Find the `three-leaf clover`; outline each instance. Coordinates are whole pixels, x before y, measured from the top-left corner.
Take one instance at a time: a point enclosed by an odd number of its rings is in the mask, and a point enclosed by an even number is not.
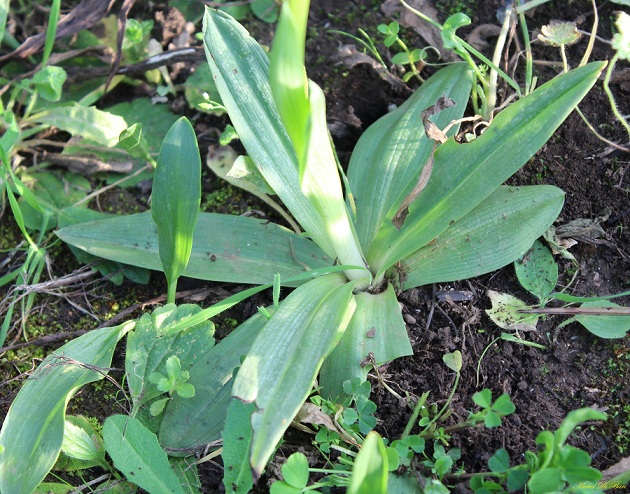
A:
[[[181,362],[177,356],[170,356],[166,362],[166,367],[167,377],[158,372],[154,372],[149,375],[149,381],[156,385],[158,390],[164,393],[168,393],[169,397],[158,400],[152,403],[150,410],[151,415],[156,416],[162,412],[171,396],[176,393],[183,398],[192,398],[195,394],[195,389],[193,385],[186,382],[189,378],[189,372],[181,369]]]

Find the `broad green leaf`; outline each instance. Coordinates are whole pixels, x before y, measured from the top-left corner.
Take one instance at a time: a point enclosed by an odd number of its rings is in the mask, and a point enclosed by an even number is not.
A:
[[[503,473],[508,471],[510,467],[509,454],[504,448],[500,448],[502,449],[497,450],[493,456],[489,459],[488,464],[491,471],[497,473]]]
[[[170,465],[166,454],[162,449],[155,435],[141,424],[138,420],[132,417],[121,415],[112,415],[106,420],[103,426],[103,435],[107,451],[113,460],[115,467],[123,473],[129,480],[152,494],[185,494],[176,475]]]
[[[150,382],[149,376],[155,373],[169,376],[167,367],[169,360],[177,357],[186,371],[196,364],[201,355],[214,346],[214,328],[211,321],[176,331],[169,329],[176,323],[202,310],[197,305],[177,305],[169,304],[144,315],[139,319],[134,330],[128,335],[127,342],[125,366],[127,374],[127,382],[134,407],[134,416],[140,406],[161,395],[161,391]],[[171,387],[167,379],[166,391]]]
[[[90,254],[85,251],[73,246],[69,245],[71,251],[79,262],[85,264],[92,264],[93,268],[97,270],[115,284],[121,285],[124,277],[135,283],[142,284],[147,284],[150,277],[150,271],[146,269],[104,259]],[[114,215],[105,213],[79,206],[66,208],[60,211],[57,216],[58,225],[62,228],[67,226],[85,222],[94,221],[114,217]]]
[[[251,450],[250,463],[255,478],[260,476],[270,456],[310,391],[323,360],[339,340],[351,317],[356,305],[352,292],[353,284],[344,282],[346,277],[338,274],[331,274],[313,280],[292,292],[280,305],[266,324],[249,351],[235,379],[232,395],[246,402],[255,401],[257,409],[252,416],[252,425],[254,432]]]
[[[63,68],[54,66],[46,66],[35,74],[32,79],[32,83],[39,94],[45,99],[51,101],[57,101],[60,99],[62,92],[62,88],[67,76],[66,72]]]
[[[201,212],[196,227],[191,258],[183,275],[195,278],[236,283],[256,284],[271,283],[276,272],[281,274],[281,281],[303,273],[308,270],[332,265],[333,261],[313,242],[273,223],[249,217],[232,216]],[[56,233],[64,241],[99,257],[149,269],[162,270],[158,252],[157,230],[149,212],[78,224],[60,229]]]
[[[533,246],[521,259],[517,260],[514,264],[517,277],[522,286],[538,298],[543,306],[548,297],[556,286],[558,279],[558,266],[555,261],[551,252],[540,241],[536,240]]]
[[[500,187],[472,211],[453,223],[439,236],[401,262],[402,269],[405,274],[402,279],[404,289],[436,282],[454,281],[478,276],[500,268],[523,256],[533,243],[548,227],[556,218],[562,207],[565,192],[553,186],[531,186],[529,187]]]
[[[262,315],[257,314],[242,324],[212,348],[208,346],[195,348],[197,361],[189,370],[189,378],[187,382],[195,387],[195,396],[185,399],[175,395],[169,402],[163,416],[159,435],[160,443],[169,448],[188,448],[207,444],[220,438],[222,433],[231,401],[232,379],[235,370],[239,367],[242,357],[246,354],[258,334],[267,321]]]
[[[72,491],[72,486],[68,484],[48,482],[44,482],[46,483],[41,483],[35,491],[35,494],[67,494]]]
[[[290,456],[282,467],[282,472],[285,483],[286,482],[290,485],[297,488],[306,488],[308,481],[308,469],[309,467],[308,460],[304,454],[300,453],[295,453]]]
[[[227,417],[222,435],[223,443],[223,449],[222,456],[224,467],[223,483],[227,493],[244,494],[249,492],[253,485],[253,479],[249,462],[250,447],[252,438],[251,415],[255,410],[255,404],[245,404],[239,400],[233,398],[227,412]]]
[[[441,129],[454,120],[461,117],[466,107],[472,83],[471,73],[466,63],[450,65],[439,71],[425,82],[404,104],[394,111],[384,116],[366,130],[359,140],[352,154],[348,168],[348,180],[357,205],[356,222],[357,234],[364,251],[368,252],[377,233],[388,213],[394,214],[403,200],[413,188],[419,177],[422,168],[429,158],[435,143],[424,134],[421,113],[436,102],[442,94],[454,101],[456,105],[435,115],[430,119]],[[452,135],[457,131],[455,126],[447,135]]]
[[[153,181],[152,204],[152,216],[157,226],[157,232],[160,258],[169,286],[169,302],[174,302],[177,280],[187,266],[192,251],[193,237],[200,208],[201,192],[201,161],[195,133],[189,121],[183,116],[171,127],[162,144]]]
[[[297,158],[294,149],[277,112],[269,84],[269,59],[262,49],[249,35],[245,29],[223,12],[206,9],[204,20],[204,45],[208,61],[223,103],[238,134],[247,152],[266,180],[295,218],[319,246],[329,255],[334,257],[333,250],[326,236],[323,224],[314,206],[310,204],[300,189]]]
[[[49,124],[67,132],[74,136],[80,136],[108,147],[113,147],[118,143],[119,135],[127,126],[125,119],[108,112],[91,107],[86,107],[75,104],[74,105],[54,107],[29,117],[29,122]]]
[[[495,324],[503,329],[521,331],[535,331],[538,320],[542,315],[536,314],[521,313],[520,310],[529,308],[525,302],[511,295],[490,290],[489,289],[488,294],[492,304],[492,308],[485,311]]]
[[[357,377],[364,381],[373,364],[380,365],[400,357],[413,354],[407,331],[393,287],[389,284],[386,290],[379,294],[359,293],[355,295],[357,307],[351,320],[339,343],[324,362],[319,376],[324,395],[333,398],[343,396],[343,382]],[[374,362],[368,361],[371,354],[374,358]]]
[[[580,314],[571,318],[581,324],[592,333],[602,338],[623,338],[630,329],[630,317],[626,316],[590,315]],[[619,307],[619,305],[608,301],[603,300],[583,303],[580,307],[588,308],[609,307]]]
[[[59,453],[63,441],[65,412],[68,401],[81,386],[104,378],[107,372],[98,370],[109,368],[117,342],[134,326],[135,322],[128,322],[120,326],[92,331],[68,343],[43,361],[22,387],[10,408],[0,432],[0,492],[16,492],[27,494],[32,493],[52,467]]]
[[[102,439],[98,433],[85,417],[79,416],[70,416],[66,418],[64,428],[64,437],[62,445],[63,452],[68,456],[75,459],[94,462],[95,465],[106,465],[105,458],[105,449]]]
[[[431,241],[447,229],[452,221],[456,221],[475,208],[533,156],[548,139],[595,83],[604,66],[602,62],[595,62],[562,75],[552,80],[498,114],[486,131],[472,142],[460,145],[452,138],[439,146],[434,155],[433,171],[426,187],[409,208],[409,215],[399,231],[390,221],[385,221],[367,257],[369,264],[378,270],[385,270]]]
[[[348,490],[348,494],[386,494],[388,482],[388,459],[387,454],[383,440],[377,432],[370,432],[363,443],[359,452],[355,460]]]
[[[24,174],[21,179],[25,185],[30,188],[37,199],[41,212],[37,210],[24,200],[19,200],[23,215],[25,224],[29,229],[40,230],[45,223],[48,229],[57,226],[57,217],[63,209],[71,206],[86,196],[91,191],[91,183],[83,177],[70,172],[64,172],[60,174],[55,174],[47,172],[36,172],[31,174]]]

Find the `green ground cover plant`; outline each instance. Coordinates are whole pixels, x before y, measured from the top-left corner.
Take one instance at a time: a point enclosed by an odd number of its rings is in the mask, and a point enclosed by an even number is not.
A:
[[[251,218],[200,213],[199,159],[195,134],[187,119],[179,119],[165,136],[156,166],[152,212],[83,222],[56,230],[62,241],[105,259],[166,273],[170,304],[115,328],[94,331],[65,345],[44,361],[18,394],[0,433],[0,492],[33,492],[64,450],[65,410],[68,400],[85,383],[106,378],[116,346],[127,337],[125,364],[128,413],[107,418],[102,438],[120,477],[151,492],[197,492],[177,457],[197,453],[229,434],[244,438],[237,450],[225,448],[225,461],[233,466],[227,490],[246,492],[262,473],[287,428],[309,396],[315,382],[323,399],[334,401],[344,395],[344,382],[365,381],[369,369],[412,353],[396,292],[426,284],[470,278],[499,268],[521,257],[559,215],[564,192],[553,186],[507,187],[501,184],[526,163],[548,139],[595,82],[605,65],[597,62],[571,71],[545,84],[499,113],[484,133],[467,143],[457,139],[457,121],[462,117],[473,86],[469,64],[452,64],[426,81],[407,102],[369,127],[357,145],[345,177],[336,159],[327,128],[323,92],[305,76],[304,51],[308,2],[284,2],[271,58],[231,16],[207,9],[204,21],[204,45],[221,100],[247,152],[250,176],[277,195],[304,231],[298,234],[278,225]],[[173,304],[179,276],[258,285],[209,308]],[[362,492],[371,471],[387,482],[387,454],[382,438],[360,426],[371,413],[364,401],[355,421],[365,440],[356,460],[366,471],[351,478],[349,492]],[[212,317],[254,293],[274,287],[274,302],[215,345]],[[507,410],[483,394],[477,402],[494,422]],[[36,416],[27,422],[22,417],[34,405]],[[446,364],[459,373],[461,357]],[[281,301],[281,286],[296,288]],[[438,477],[449,471],[435,467]]]

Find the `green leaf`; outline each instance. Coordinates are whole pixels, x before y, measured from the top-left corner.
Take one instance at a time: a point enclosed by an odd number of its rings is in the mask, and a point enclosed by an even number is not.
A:
[[[191,76],[187,78],[184,84],[185,96],[189,106],[194,109],[219,116],[225,113],[225,109],[221,106],[221,99],[213,79],[212,74],[208,65],[203,63],[195,67],[195,71]]]
[[[296,276],[308,270],[333,265],[333,259],[329,257],[313,242],[273,223],[250,217],[233,216],[208,213],[200,213],[194,237],[191,258],[183,274],[193,278],[236,283],[255,284],[271,283],[276,273],[280,273],[282,280]],[[157,230],[149,212],[78,224],[58,230],[56,234],[64,241],[99,257],[149,269],[162,270],[158,252]]]
[[[166,406],[169,400],[169,398],[162,398],[164,399],[157,400],[151,403],[149,410],[150,415],[155,417],[161,414]]]
[[[218,344],[213,347],[207,345],[193,346],[197,360],[188,370],[190,375],[188,381],[195,389],[195,396],[187,399],[174,395],[169,402],[160,427],[160,443],[169,448],[189,448],[206,444],[221,438],[229,406],[232,400],[232,377],[235,370],[241,363],[241,357],[247,354],[251,345],[267,321],[262,315],[257,314],[234,330]]]
[[[540,241],[536,240],[533,246],[522,259],[516,261],[514,265],[517,277],[522,286],[539,299],[543,305],[556,286],[558,279],[558,266],[555,261],[552,254]]]
[[[623,338],[630,329],[630,317],[626,316],[590,315],[579,314],[571,318],[581,324],[592,333],[602,338]],[[619,305],[608,301],[603,300],[583,303],[580,307],[588,308],[609,307],[619,307]]]
[[[46,358],[24,384],[11,406],[0,431],[0,492],[17,492],[27,494],[32,492],[51,469],[62,447],[66,405],[74,393],[85,384],[103,379],[107,373],[97,369],[110,367],[114,350],[118,341],[135,325],[133,321],[120,326],[92,331],[68,343]]]
[[[556,468],[546,468],[533,474],[527,484],[530,494],[550,494],[563,491],[566,484],[562,478],[562,472]]]
[[[348,168],[348,181],[357,205],[356,220],[357,235],[365,253],[369,251],[375,236],[388,215],[393,216],[400,204],[417,182],[422,167],[429,158],[434,144],[422,131],[421,113],[436,102],[443,93],[457,104],[430,118],[438,127],[443,128],[453,120],[460,118],[465,110],[472,83],[471,74],[467,64],[451,64],[430,78],[399,108],[381,118],[363,133],[352,154]],[[449,135],[456,133],[456,127],[449,131]]]
[[[142,425],[136,418],[120,415],[113,415],[106,420],[103,427],[103,434],[106,447],[109,454],[113,459],[115,467],[119,470],[131,481],[152,494],[184,494],[178,479],[170,465],[166,454],[161,448],[156,436]]]
[[[313,280],[292,292],[279,306],[256,339],[236,376],[232,392],[234,396],[246,402],[256,401],[257,411],[251,416],[254,433],[250,461],[255,478],[260,475],[269,457],[310,391],[323,360],[336,344],[347,325],[355,308],[352,283],[344,283],[345,277],[338,274],[331,274]]]
[[[291,455],[281,469],[284,481],[290,485],[298,489],[303,489],[307,486],[309,474],[308,470],[309,466],[308,460],[304,454],[299,452]]]
[[[120,146],[128,152],[133,158],[140,158],[149,161],[151,158],[149,154],[148,143],[142,132],[143,128],[142,123],[135,123],[131,125],[120,134],[119,139]]]
[[[183,272],[189,260],[192,251],[193,237],[199,212],[201,196],[201,162],[195,134],[191,123],[183,116],[171,128],[163,141],[153,182],[152,207],[152,216],[157,226],[160,259],[169,285],[169,302],[173,303],[177,280]]]
[[[497,473],[503,473],[508,471],[510,467],[509,455],[507,451],[503,447],[495,452],[488,462],[488,465],[491,471]]]
[[[322,394],[332,399],[343,396],[343,382],[355,378],[364,381],[372,364],[368,360],[370,355],[373,355],[375,365],[381,365],[400,357],[413,354],[406,327],[394,289],[390,283],[386,290],[378,294],[373,294],[362,292],[355,295],[357,307],[351,320],[339,343],[324,362],[321,369],[319,382],[322,389]]]
[[[445,232],[401,262],[402,267],[407,273],[403,280],[405,289],[440,281],[453,281],[478,276],[500,268],[523,256],[533,243],[557,217],[562,207],[564,196],[563,190],[551,186],[506,187],[502,185],[472,211],[449,226]]]
[[[96,142],[104,146],[111,147],[117,145],[121,132],[128,126],[122,117],[91,107],[86,107],[75,104],[75,105],[54,107],[28,118],[32,121],[51,125],[67,132],[74,136],[79,136]]]
[[[500,395],[492,405],[491,409],[500,415],[505,416],[514,413],[515,409],[516,409],[509,395],[504,393],[504,394]]]
[[[391,59],[391,62],[394,64],[405,65],[411,63],[409,56],[406,52],[396,53]]]
[[[449,368],[457,373],[461,372],[462,364],[462,357],[461,353],[458,349],[457,351],[443,355],[443,361]]]
[[[484,418],[484,424],[487,428],[491,428],[498,427],[502,424],[502,420],[498,414],[491,410],[490,411],[489,410]]]
[[[185,398],[192,398],[195,394],[195,388],[189,383],[181,383],[176,386],[175,390],[180,397]]]
[[[489,389],[484,389],[480,391],[473,394],[472,398],[473,402],[479,406],[484,409],[489,409],[492,405],[492,391]]]
[[[433,171],[426,187],[409,208],[409,214],[400,230],[386,221],[367,255],[368,263],[376,269],[385,270],[433,240],[447,229],[452,221],[457,221],[475,208],[525,163],[543,145],[592,86],[604,67],[602,63],[596,62],[574,70],[552,80],[498,114],[486,131],[472,142],[460,145],[452,138],[439,146],[434,155]]]
[[[572,45],[578,41],[581,35],[576,26],[576,22],[556,21],[551,21],[550,23],[541,27],[541,34],[538,35],[538,40],[543,42],[545,44],[556,47]]]
[[[173,383],[165,375],[173,376],[176,361],[183,362],[185,371],[194,366],[202,356],[203,351],[207,351],[214,346],[214,325],[210,322],[202,323],[176,332],[170,329],[173,325],[201,311],[197,305],[182,305],[178,307],[170,304],[143,315],[138,322],[134,331],[128,334],[125,367],[127,374],[127,383],[134,406],[133,416],[143,404],[157,397],[162,393],[170,391]],[[167,369],[169,360],[171,367]],[[156,387],[148,383],[153,383]]]
[[[456,31],[461,27],[469,25],[471,23],[471,19],[466,14],[459,12],[448,17],[444,23],[441,31],[440,32],[442,39],[444,48],[451,50],[463,50],[461,43],[456,38]]]
[[[63,85],[66,79],[67,75],[63,68],[55,66],[46,66],[35,74],[32,79],[32,82],[37,92],[45,99],[49,101],[58,101],[61,97]]]
[[[47,172],[37,172],[30,174],[23,174],[22,182],[30,188],[37,199],[40,211],[32,207],[30,203],[20,199],[19,203],[21,207],[25,224],[29,228],[35,230],[41,229],[43,224],[46,224],[47,229],[55,227],[58,221],[58,215],[63,214],[61,210],[71,206],[86,196],[92,188],[89,181],[83,177],[70,172],[64,172],[59,175]]]
[[[489,290],[488,295],[492,304],[492,308],[485,311],[495,324],[504,329],[520,331],[532,331],[536,329],[537,322],[540,317],[540,314],[530,314],[518,312],[521,310],[530,308],[524,302],[517,298],[508,294],[496,292]]]
[[[382,438],[375,432],[370,432],[367,436],[355,460],[348,490],[348,494],[386,494],[388,481],[388,456]]]
[[[249,463],[250,448],[252,437],[252,429],[250,421],[251,414],[255,411],[255,404],[245,404],[239,400],[233,398],[228,409],[223,434],[223,449],[222,456],[224,467],[223,483],[227,493],[244,494],[249,492],[253,485],[253,478]]]
[[[65,421],[62,448],[63,452],[68,456],[74,459],[93,462],[98,465],[106,465],[105,458],[105,450],[103,442],[98,433],[85,417],[79,416],[68,416]]]
[[[280,120],[269,84],[269,59],[257,42],[251,38],[245,29],[224,13],[207,9],[204,19],[204,44],[208,61],[224,105],[228,111],[231,120],[247,152],[266,180],[295,218],[322,249],[334,258],[333,250],[327,238],[322,221],[314,206],[310,204],[300,189],[297,158],[290,140]]]

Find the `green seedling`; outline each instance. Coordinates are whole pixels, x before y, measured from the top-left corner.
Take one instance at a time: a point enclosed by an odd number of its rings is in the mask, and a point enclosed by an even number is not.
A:
[[[535,453],[530,451],[525,454],[525,464],[510,467],[509,453],[504,449],[498,450],[488,463],[491,473],[487,476],[476,476],[471,479],[471,487],[475,493],[501,492],[518,490],[526,487],[526,492],[533,494],[541,494],[553,492],[582,492],[580,485],[584,485],[589,492],[603,493],[604,491],[596,486],[602,476],[601,472],[590,466],[591,456],[586,452],[565,443],[575,428],[588,421],[597,420],[606,420],[606,414],[589,408],[584,408],[569,413],[556,432],[543,431],[536,438],[537,449]],[[497,480],[489,480],[488,477],[492,477]]]
[[[558,325],[559,329],[573,322],[578,322],[595,335],[605,338],[623,338],[630,329],[630,309],[613,303],[610,299],[629,295],[630,291],[603,297],[577,297],[554,291],[558,281],[558,266],[548,248],[537,239],[533,246],[524,257],[514,263],[518,280],[524,288],[538,299],[539,305],[535,307],[511,295],[494,292],[488,292],[493,307],[486,312],[497,325],[504,329],[520,331],[534,331],[539,319],[548,315],[568,315],[573,316]],[[551,299],[570,303],[561,308],[544,308]],[[580,303],[577,308],[569,304]]]
[[[189,378],[189,371],[181,371],[181,364],[177,356],[172,356],[167,359],[166,364],[167,375],[166,376],[158,372],[154,372],[149,375],[149,381],[156,385],[157,389],[162,393],[166,393],[170,396],[176,393],[183,398],[192,398],[195,393],[195,387],[186,382]],[[150,410],[151,415],[156,416],[162,413],[168,401],[168,397],[152,402]]]
[[[389,48],[395,44],[403,51],[394,55],[391,60],[392,63],[405,66],[409,65],[411,71],[403,76],[403,81],[408,82],[411,77],[416,77],[422,82],[424,81],[420,76],[417,66],[417,62],[423,62],[427,57],[426,49],[418,49],[410,50],[404,42],[399,36],[400,27],[397,21],[392,21],[389,25],[382,24],[376,27],[385,37],[384,42],[385,46]]]

